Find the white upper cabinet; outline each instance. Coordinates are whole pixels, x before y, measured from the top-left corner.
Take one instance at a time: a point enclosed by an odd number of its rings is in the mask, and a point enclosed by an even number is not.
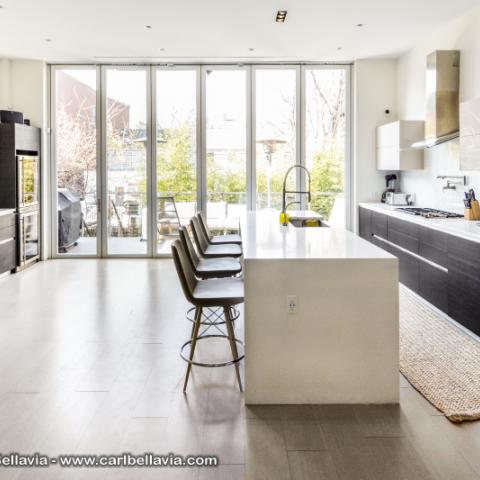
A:
[[[418,150],[411,148],[412,144],[424,138],[424,121],[396,121],[377,127],[376,140],[377,170],[410,170],[423,169],[424,154],[423,150]]]
[[[460,104],[460,170],[480,170],[480,99],[475,99]]]

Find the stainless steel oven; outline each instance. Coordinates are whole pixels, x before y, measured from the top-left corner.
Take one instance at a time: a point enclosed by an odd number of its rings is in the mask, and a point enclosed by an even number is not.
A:
[[[20,269],[38,260],[40,255],[40,213],[38,209],[31,209],[18,212],[19,218],[18,226],[19,230],[18,235],[18,268]]]
[[[18,208],[22,208],[40,204],[39,203],[39,177],[40,173],[39,166],[39,157],[31,155],[17,155],[17,181]]]

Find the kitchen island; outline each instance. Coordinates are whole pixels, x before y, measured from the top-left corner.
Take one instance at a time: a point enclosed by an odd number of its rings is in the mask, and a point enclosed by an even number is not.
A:
[[[398,274],[398,259],[347,230],[325,227],[309,227],[281,226],[279,220],[279,212],[271,211],[250,212],[244,214],[240,222],[244,256],[245,299],[245,401],[249,404],[397,403],[399,399],[398,346],[399,337]],[[293,216],[316,216],[313,212],[288,212]]]

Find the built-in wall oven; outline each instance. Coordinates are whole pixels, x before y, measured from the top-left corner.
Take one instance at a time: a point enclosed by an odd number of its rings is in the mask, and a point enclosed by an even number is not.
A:
[[[20,210],[18,214],[18,265],[19,270],[30,264],[38,260],[40,256],[40,213],[37,207],[33,207]]]
[[[39,204],[39,177],[40,173],[39,164],[39,157],[34,155],[17,155],[17,200],[19,209]]]

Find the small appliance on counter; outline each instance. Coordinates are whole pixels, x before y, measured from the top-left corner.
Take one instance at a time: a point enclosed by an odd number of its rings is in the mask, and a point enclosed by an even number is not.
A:
[[[406,206],[411,204],[411,196],[410,194],[395,192],[386,192],[386,198],[385,203],[389,205],[396,206]]]
[[[397,175],[395,174],[389,174],[385,176],[386,184],[387,189],[383,192],[381,200],[382,203],[386,203],[387,199],[387,194],[390,193],[395,193],[397,190]]]

